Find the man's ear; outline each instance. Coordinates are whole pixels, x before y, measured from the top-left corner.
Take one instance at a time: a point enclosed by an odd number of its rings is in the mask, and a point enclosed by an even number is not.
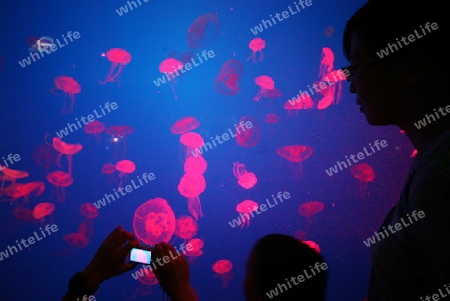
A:
[[[405,86],[413,86],[419,84],[426,76],[428,68],[429,61],[422,56],[417,55],[413,55],[408,61],[406,67],[406,71],[404,83]]]

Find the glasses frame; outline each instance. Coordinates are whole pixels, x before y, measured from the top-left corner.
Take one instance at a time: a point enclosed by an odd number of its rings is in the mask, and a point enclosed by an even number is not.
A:
[[[364,63],[354,64],[349,65],[345,67],[342,67],[341,70],[345,73],[343,74],[347,73],[350,75],[348,76],[347,77],[347,81],[351,83],[353,82],[359,72],[363,69],[373,64],[382,61],[379,59],[373,59],[369,61]]]

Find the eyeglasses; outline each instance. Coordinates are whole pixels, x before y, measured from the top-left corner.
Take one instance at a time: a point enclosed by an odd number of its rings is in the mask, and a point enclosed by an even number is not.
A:
[[[350,65],[346,67],[342,67],[341,70],[345,73],[343,74],[348,74],[347,79],[348,82],[352,82],[353,81],[360,70],[373,64],[380,61],[379,59],[374,59],[364,63]]]

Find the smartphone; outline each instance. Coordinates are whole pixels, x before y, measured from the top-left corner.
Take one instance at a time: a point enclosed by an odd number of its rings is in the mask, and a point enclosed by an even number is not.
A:
[[[130,262],[138,263],[143,264],[150,264],[152,260],[152,251],[147,249],[139,248],[133,248],[130,253]]]

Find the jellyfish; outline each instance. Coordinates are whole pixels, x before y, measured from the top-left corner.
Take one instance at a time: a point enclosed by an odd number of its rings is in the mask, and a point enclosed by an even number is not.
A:
[[[264,75],[255,78],[254,82],[260,87],[260,89],[256,96],[253,97],[253,100],[258,101],[263,97],[264,97],[263,94],[267,96],[268,91],[276,89],[275,88],[275,84],[274,80],[271,77]]]
[[[234,163],[233,164],[233,172],[234,176],[238,179],[238,184],[245,189],[249,189],[253,188],[256,184],[257,182],[257,178],[255,174],[247,171],[244,164],[238,163],[240,162],[236,162]]]
[[[375,174],[374,170],[369,164],[363,163],[358,163],[354,165],[353,165],[350,170],[352,175],[361,182],[361,188],[364,195],[366,196],[367,192],[368,183],[374,180],[375,178]]]
[[[191,157],[187,158],[184,164],[184,172],[187,173],[194,173],[203,175],[207,168],[207,163],[205,159],[200,155],[199,155],[195,157]]]
[[[229,282],[232,278],[232,274],[231,272],[233,265],[229,260],[218,260],[213,264],[212,268],[215,273],[216,273],[215,277],[220,277],[223,283],[224,287],[227,287]]]
[[[303,145],[293,145],[289,146],[279,147],[276,151],[278,155],[285,159],[289,161],[291,170],[293,168],[294,177],[297,181],[301,178],[302,172],[302,162],[309,158],[313,153],[313,148],[309,146]]]
[[[97,142],[97,145],[100,141],[100,134],[107,129],[106,128],[106,127],[102,122],[95,120],[85,125],[83,129],[86,134],[89,134],[94,135],[95,138]]]
[[[225,62],[222,67],[215,81],[215,87],[218,92],[225,95],[229,96],[233,96],[240,92],[239,82],[243,72],[243,67],[241,63],[237,60],[230,60]]]
[[[211,45],[220,35],[220,22],[216,13],[206,13],[206,14],[199,16],[191,25],[188,30],[187,38],[189,49],[200,49]]]
[[[198,149],[199,149],[204,145],[204,141],[200,134],[193,132],[187,132],[180,136],[180,143],[186,147],[185,155],[185,159],[186,159],[193,156],[197,156],[198,154]]]
[[[244,116],[240,119],[239,126],[240,127],[236,127],[237,132],[236,133],[236,141],[239,146],[243,147],[248,148],[256,146],[259,142],[261,137],[262,131],[259,122],[254,118],[250,116]],[[245,131],[241,125],[245,125],[246,128]]]
[[[72,185],[73,183],[73,179],[71,175],[67,173],[60,171],[56,171],[49,173],[46,177],[48,182],[56,187],[56,192],[58,200],[62,202],[65,200],[65,188]]]
[[[176,226],[175,235],[184,240],[192,239],[197,233],[198,229],[198,224],[195,219],[189,216],[180,216],[176,221]]]
[[[87,247],[89,243],[89,239],[84,234],[78,233],[68,233],[70,234],[66,234],[63,238],[64,240],[69,246],[68,248],[60,252],[55,253],[54,255],[67,255],[65,254],[75,255],[79,250],[80,249],[85,248]]]
[[[317,92],[323,96],[321,100],[319,100],[317,108],[321,110],[328,108],[332,103],[339,104],[342,97],[342,83],[346,78],[345,74],[340,70],[334,70],[329,73],[325,74],[321,81],[320,86],[321,88],[324,83],[326,87],[321,89]]]
[[[45,144],[43,144],[36,148],[33,153],[33,160],[37,166],[43,167],[46,171],[47,170],[52,167],[55,166],[55,162],[58,155],[58,153],[52,146]]]
[[[256,58],[258,51],[260,55],[258,59],[260,61],[264,60],[263,59],[263,55],[262,51],[266,46],[266,41],[261,38],[253,38],[249,43],[249,47],[252,51],[252,53],[250,56],[247,60],[248,62],[251,58],[253,63],[254,63],[258,62]]]
[[[93,219],[97,218],[99,214],[97,207],[91,203],[84,203],[80,205],[79,210],[81,214],[85,217],[84,221],[79,225],[77,234],[78,233],[82,234],[89,238],[93,235]]]
[[[309,232],[310,227],[312,223],[312,217],[323,210],[325,206],[322,202],[316,201],[312,201],[301,204],[298,208],[298,211],[300,215],[306,218],[306,232]]]
[[[29,173],[25,171],[15,170],[7,167],[0,164],[0,180],[2,184],[0,188],[1,190],[4,186],[5,182],[11,182],[10,187],[14,187],[16,184],[16,180],[19,179],[25,178],[29,176]]]
[[[50,88],[50,92],[58,96],[57,91],[58,89],[64,93],[64,106],[60,114],[67,114],[73,112],[73,108],[75,104],[75,94],[79,94],[81,91],[81,87],[77,81],[74,78],[66,76],[59,76],[54,79],[55,88],[51,89]],[[70,101],[70,105],[67,109],[67,98],[68,96]]]
[[[130,126],[125,125],[121,125],[119,126],[111,126],[106,129],[106,134],[110,135],[115,143],[115,157],[117,160],[118,156],[118,142],[121,141],[123,142],[123,148],[122,152],[124,157],[126,154],[126,137],[134,132],[134,129]]]
[[[194,239],[189,240],[187,244],[188,245],[190,246],[190,250],[186,250],[186,251],[184,254],[188,259],[190,262],[194,262],[196,258],[201,256],[203,255],[203,251],[202,249],[204,246],[204,242],[202,239],[196,238],[192,238]]]
[[[265,119],[264,120],[265,122],[270,124],[277,123],[279,122],[279,118],[277,114],[275,113],[270,113],[265,115]]]
[[[118,184],[115,178],[114,179],[114,174],[116,170],[115,165],[111,163],[107,163],[102,166],[101,171],[103,174],[107,175],[107,177],[108,185],[111,178],[115,183],[117,186]]]
[[[118,172],[119,170],[119,179],[120,179],[118,187],[120,190],[122,186],[122,184],[127,175],[132,173],[135,171],[136,167],[134,162],[129,160],[122,160],[118,162],[117,162],[115,166],[115,168]]]
[[[12,217],[13,215],[14,219],[5,223],[0,227],[0,231],[2,232],[6,232],[8,236],[13,234],[13,233],[18,227],[22,226],[27,223],[37,223],[38,221],[33,217],[32,210],[28,208],[24,208],[16,207],[12,212]]]
[[[60,168],[59,162],[60,162],[61,155],[66,155],[66,156],[68,163],[68,171],[69,175],[72,175],[72,167],[73,155],[76,154],[82,150],[83,146],[80,144],[69,144],[64,142],[59,138],[54,136],[53,141],[53,146],[60,154],[57,158],[57,164]]]
[[[24,204],[28,204],[30,195],[32,195],[36,197],[41,195],[45,189],[45,183],[38,181],[26,183],[17,183],[16,185],[7,187],[0,190],[0,192],[12,198],[10,201],[11,203],[16,202],[16,208],[22,207]],[[22,198],[25,200],[21,203],[18,199]],[[7,199],[3,201],[8,201]]]
[[[43,202],[44,203],[40,203],[35,206],[32,212],[33,217],[37,220],[40,220],[42,225],[44,225],[45,221],[45,217],[48,216],[52,215],[53,212],[55,208],[55,206],[53,203]],[[51,220],[50,223],[53,223],[53,220]]]
[[[112,82],[117,81],[118,85],[120,85],[119,77],[125,65],[131,62],[131,54],[123,49],[119,48],[113,48],[108,50],[106,54],[107,59],[111,62],[110,70],[103,82],[100,82],[100,84],[105,84],[108,82]],[[103,53],[102,56],[106,56]]]
[[[183,67],[183,63],[173,58],[168,58],[161,62],[159,66],[159,69],[161,73],[165,73],[165,74],[167,78],[170,83],[174,96],[174,97],[177,101],[178,97],[178,96],[176,92],[174,84],[175,84],[175,80],[176,76],[179,76],[178,70],[182,69]],[[173,75],[175,71],[176,75]]]
[[[314,250],[318,253],[320,254],[321,252],[320,246],[315,242],[311,240],[304,240],[306,241],[301,241],[309,247]]]
[[[150,269],[151,268],[143,268],[144,272],[141,274],[136,273],[136,275],[140,275],[136,278],[140,283],[132,297],[130,297],[130,300],[134,300],[138,295],[143,296],[145,296],[153,293],[152,292],[151,286],[152,286],[158,283],[158,281],[155,275]]]
[[[175,123],[171,126],[171,131],[173,134],[177,134],[181,135],[187,132],[194,130],[200,126],[200,122],[194,117],[186,117],[181,119],[180,119]]]
[[[322,52],[322,56],[320,64],[319,73],[319,78],[321,78],[325,75],[333,70],[335,57],[333,52],[330,47],[329,49],[328,47],[323,47]]]
[[[178,185],[178,190],[181,195],[188,199],[188,210],[191,215],[197,220],[203,216],[202,208],[200,202],[199,195],[203,193],[206,188],[206,182],[204,176],[200,174],[188,173],[183,175]]]
[[[239,203],[236,207],[236,212],[241,213],[241,217],[242,221],[241,228],[245,226],[249,227],[250,223],[250,216],[251,212],[256,211],[259,207],[258,203],[254,201],[250,200],[243,200],[245,201]],[[246,217],[244,219],[242,215]]]
[[[288,117],[291,112],[295,112],[297,116],[300,110],[308,110],[314,108],[314,102],[310,96],[304,93],[302,95],[298,95],[297,98],[296,98],[292,100],[288,100],[284,105],[284,110],[285,108],[288,112]]]
[[[144,243],[148,245],[154,245],[163,242],[169,242],[175,232],[176,226],[175,214],[166,200],[162,198],[158,197],[141,204],[136,210],[133,221],[133,227],[135,235]]]

